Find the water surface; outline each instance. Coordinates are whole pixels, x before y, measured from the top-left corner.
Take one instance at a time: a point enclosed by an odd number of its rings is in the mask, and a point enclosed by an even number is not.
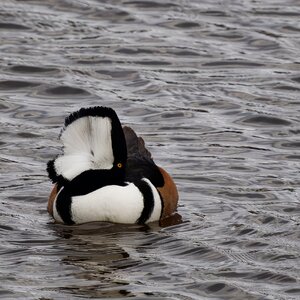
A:
[[[0,15],[0,179],[0,283],[0,299],[122,299],[126,298],[179,300],[206,299],[300,299],[300,187],[300,138],[300,100],[300,6],[299,1],[208,1],[187,0],[165,1],[96,0],[66,1],[53,0],[35,1],[2,0]],[[180,205],[178,211],[184,222],[171,226],[131,226],[97,223],[71,227],[54,224],[46,211],[47,198],[51,188],[45,169],[46,162],[58,153],[60,146],[57,140],[65,115],[81,107],[93,105],[111,106],[117,111],[123,124],[131,126],[144,138],[157,163],[165,167],[174,177],[180,191]]]

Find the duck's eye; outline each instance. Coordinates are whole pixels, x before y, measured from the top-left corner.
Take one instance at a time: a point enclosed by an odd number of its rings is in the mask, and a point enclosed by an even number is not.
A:
[[[122,168],[123,164],[122,166],[122,163],[118,163],[117,166],[118,168]]]

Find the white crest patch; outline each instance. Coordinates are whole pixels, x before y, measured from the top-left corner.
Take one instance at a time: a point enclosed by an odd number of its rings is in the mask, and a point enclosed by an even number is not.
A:
[[[90,169],[112,169],[114,160],[112,145],[111,134],[112,127],[110,118],[106,117],[98,117],[86,116],[78,119],[68,125],[62,133],[60,138],[64,147],[64,154],[58,157],[54,163],[56,171],[58,175],[63,175],[66,179],[71,180],[83,172]]]

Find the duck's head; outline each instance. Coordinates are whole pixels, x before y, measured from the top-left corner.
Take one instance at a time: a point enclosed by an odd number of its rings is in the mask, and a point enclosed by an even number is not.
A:
[[[71,114],[65,120],[64,128],[61,133],[60,138],[63,144],[63,154],[48,163],[48,173],[53,182],[61,183],[63,186],[67,182],[76,181],[84,179],[83,184],[89,185],[93,182],[100,182],[114,184],[115,182],[124,180],[127,157],[127,151],[125,139],[121,124],[117,115],[113,109],[105,107],[93,107],[89,108],[83,108],[78,111]]]

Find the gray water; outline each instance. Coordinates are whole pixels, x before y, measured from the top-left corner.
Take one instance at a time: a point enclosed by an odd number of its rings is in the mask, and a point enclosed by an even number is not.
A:
[[[101,0],[31,0],[27,1],[1,0],[0,19],[0,115],[1,119],[0,162],[0,299],[123,299],[128,297],[136,299],[231,299],[300,299],[300,176],[300,98],[300,1],[294,0],[231,0],[227,1],[191,0],[159,1]],[[178,186],[180,197],[178,212],[182,217],[182,222],[176,222],[171,226],[134,226],[97,223],[71,227],[54,224],[45,209],[51,186],[45,170],[46,162],[57,154],[60,148],[57,138],[65,116],[76,109],[94,105],[111,106],[117,111],[123,124],[133,127],[145,140],[156,162],[172,174]]]

